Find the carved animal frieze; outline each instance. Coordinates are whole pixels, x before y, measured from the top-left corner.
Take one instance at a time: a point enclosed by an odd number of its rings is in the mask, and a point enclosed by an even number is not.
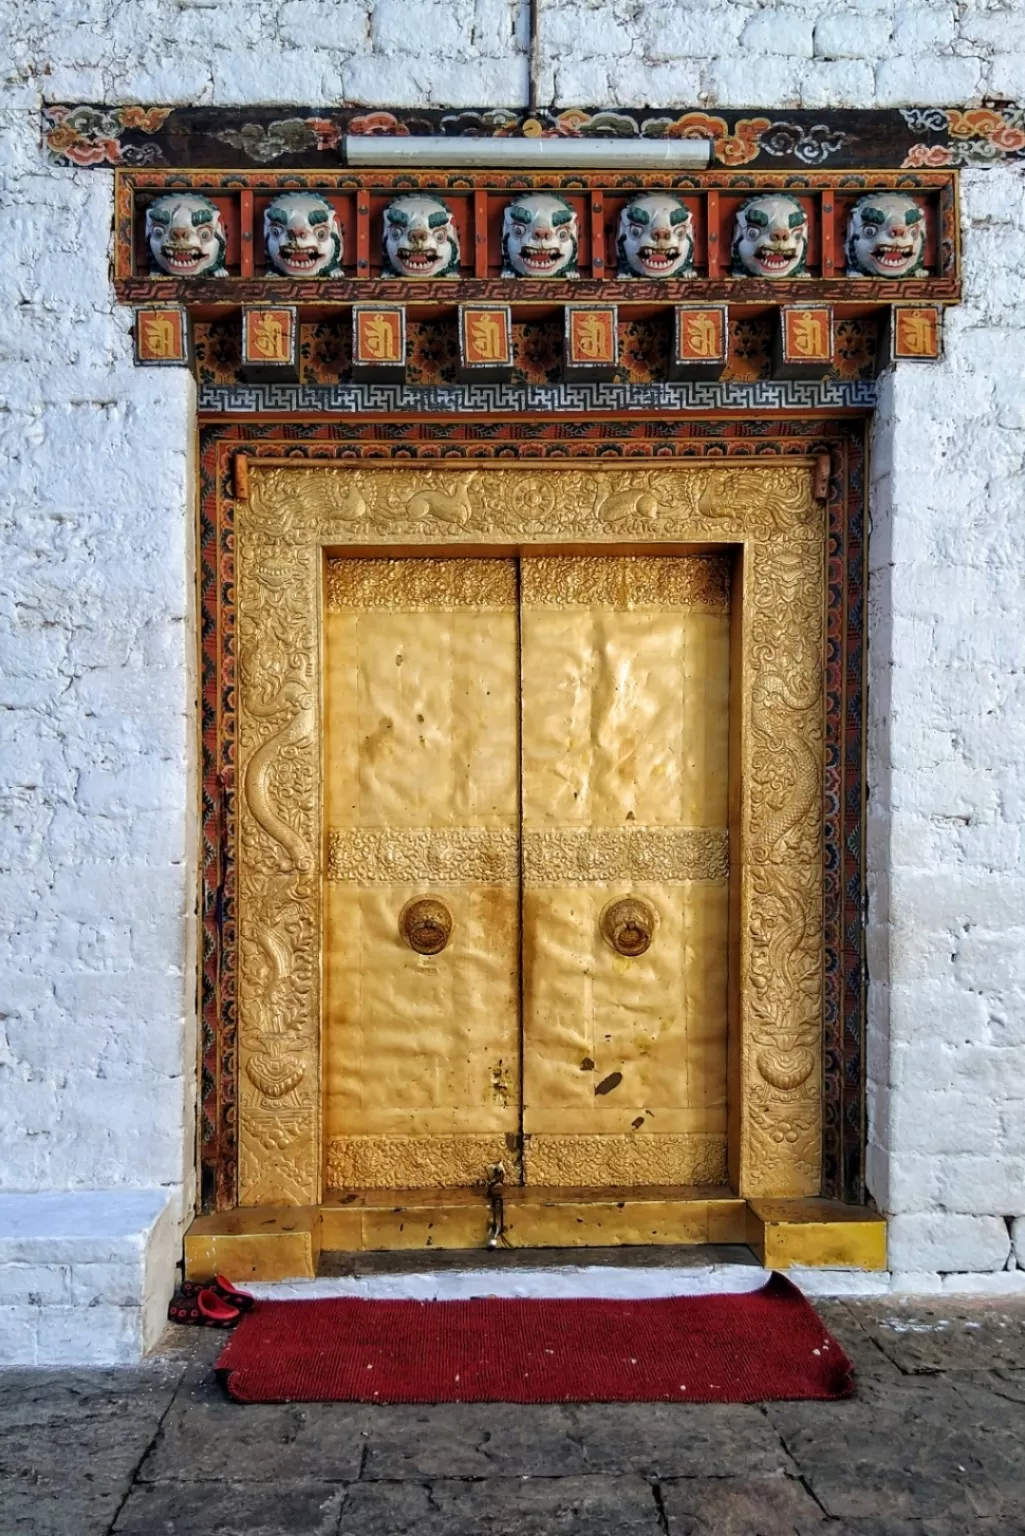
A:
[[[220,209],[204,195],[175,192],[163,195],[150,204],[146,212],[146,238],[154,271],[178,278],[223,277],[228,275],[225,263],[227,236]]]
[[[878,192],[861,198],[852,209],[848,225],[846,244],[847,275],[855,277],[882,277],[894,279],[926,275],[924,261],[925,233],[925,215],[921,204],[908,194]]]
[[[334,207],[320,194],[313,192],[279,193],[268,206],[264,216],[264,234],[267,256],[271,271],[292,278],[328,277],[340,274],[343,260],[343,236]]]
[[[618,276],[655,278],[688,277],[695,275],[693,218],[688,207],[676,196],[666,193],[647,193],[634,198],[621,212],[617,242]]]
[[[737,213],[732,250],[734,276],[751,276],[778,279],[805,275],[809,229],[807,213],[796,198],[785,194],[760,194],[747,200]]]
[[[521,278],[573,278],[578,275],[577,264],[579,237],[577,215],[566,199],[552,193],[524,193],[507,207],[504,214],[502,244],[503,261],[502,276]]]
[[[458,277],[460,261],[459,238],[450,207],[438,198],[419,194],[412,194],[394,199],[385,210],[382,237],[383,275],[418,279]]]

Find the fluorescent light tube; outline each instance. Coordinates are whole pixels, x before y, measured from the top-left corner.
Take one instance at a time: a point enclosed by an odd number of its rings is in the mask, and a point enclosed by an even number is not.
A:
[[[364,136],[346,136],[344,143],[345,163],[352,167],[496,168],[505,169],[560,168],[590,170],[671,170],[708,168],[713,140],[693,138],[515,138],[436,136]]]

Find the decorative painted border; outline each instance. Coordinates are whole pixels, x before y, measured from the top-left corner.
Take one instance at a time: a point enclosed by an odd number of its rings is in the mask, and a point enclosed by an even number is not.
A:
[[[866,110],[753,112],[658,109],[594,108],[542,109],[492,108],[416,110],[354,107],[340,109],[304,106],[223,108],[49,104],[41,111],[44,151],[51,164],[78,167],[166,166],[232,169],[272,165],[286,168],[317,161],[327,168],[342,164],[340,146],[344,135],[445,135],[487,137],[712,138],[715,164],[728,167],[796,168],[953,167],[986,165],[1025,158],[1025,109],[1015,106],[967,109],[938,107]]]
[[[862,420],[790,418],[783,420],[636,420],[631,422],[475,421],[208,423],[201,428],[200,574],[203,772],[201,1157],[204,1207],[229,1207],[236,1202],[237,1124],[235,871],[231,852],[235,842],[235,586],[232,500],[236,457],[293,455],[320,460],[374,457],[530,458],[572,455],[772,457],[832,453],[828,514],[825,771],[823,780],[825,929],[823,1163],[823,1194],[862,1203],[864,1140],[863,772],[864,714],[865,444]]]
[[[246,383],[199,386],[197,407],[201,415],[276,414],[358,415],[505,414],[591,414],[598,412],[633,415],[655,412],[701,411],[736,412],[872,410],[878,397],[875,380],[826,380],[818,381],[691,381],[642,384],[590,383],[556,383],[540,386],[489,384],[410,386],[395,384],[358,383],[325,385]]]

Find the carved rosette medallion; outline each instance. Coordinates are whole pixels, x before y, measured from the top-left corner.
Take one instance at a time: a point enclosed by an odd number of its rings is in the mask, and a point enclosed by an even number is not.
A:
[[[320,1194],[318,963],[323,848],[330,846],[330,879],[342,878],[355,850],[323,828],[319,791],[318,613],[327,547],[426,545],[561,544],[571,540],[622,547],[627,542],[743,545],[740,739],[742,798],[727,854],[723,833],[712,831],[688,851],[698,879],[729,868],[739,887],[739,1181],[742,1196],[795,1196],[818,1193],[821,1115],[824,509],[812,499],[809,463],[657,462],[474,466],[413,464],[259,466],[250,467],[250,498],[236,507],[239,635],[239,843],[240,1199],[242,1203],[315,1203]],[[607,857],[627,867],[660,855],[659,845],[638,828],[634,840],[610,845]],[[382,849],[381,857],[442,858],[442,851]],[[710,566],[705,600],[724,602]],[[505,863],[506,849],[473,851]],[[545,861],[550,852],[530,847],[523,857]]]

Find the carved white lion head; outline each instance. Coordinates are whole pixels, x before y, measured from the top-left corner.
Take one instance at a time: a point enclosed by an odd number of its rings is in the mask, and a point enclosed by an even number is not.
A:
[[[852,210],[848,227],[846,247],[847,275],[899,278],[924,274],[925,219],[923,209],[913,198],[903,193],[872,193],[859,200]]]
[[[639,196],[621,211],[617,244],[619,277],[636,276],[662,278],[694,275],[693,255],[694,249],[693,220],[689,209],[675,196],[665,193],[652,193]]]
[[[178,277],[225,276],[226,235],[220,211],[213,202],[201,195],[175,192],[158,197],[146,210],[146,238],[156,270]]]
[[[383,230],[383,270],[385,275],[419,278],[457,277],[459,273],[460,252],[458,236],[450,209],[439,199],[423,195],[407,195],[394,200],[385,211]]]
[[[578,229],[576,213],[565,199],[555,194],[533,193],[520,196],[505,209],[503,228],[503,277],[564,278],[577,276]]]
[[[732,253],[734,275],[750,275],[773,278],[791,277],[805,274],[808,239],[808,222],[806,213],[796,198],[782,194],[764,194],[750,198],[737,213]]]
[[[343,253],[343,240],[334,208],[323,196],[314,192],[291,192],[277,195],[264,213],[264,232],[268,261],[277,272],[292,278],[328,276],[340,272]]]

